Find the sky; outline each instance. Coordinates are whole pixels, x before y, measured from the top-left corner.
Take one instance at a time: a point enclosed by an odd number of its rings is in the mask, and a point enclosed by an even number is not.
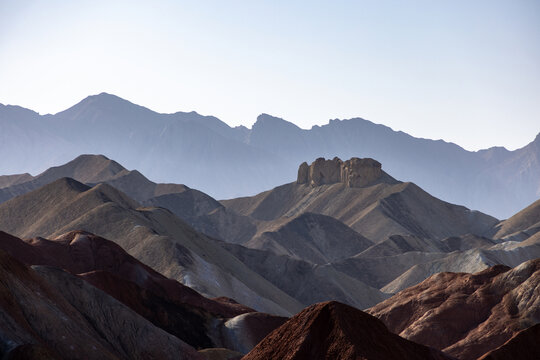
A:
[[[214,115],[232,126],[253,124],[259,114],[266,113],[283,118],[305,128],[328,123],[328,119],[361,117],[419,137],[451,141],[469,150],[500,146],[513,150],[530,143],[540,131],[540,0],[449,0],[265,1],[170,1],[0,0],[0,103],[18,105],[46,114],[64,110],[90,95],[108,92],[159,112],[194,111],[206,115]]]

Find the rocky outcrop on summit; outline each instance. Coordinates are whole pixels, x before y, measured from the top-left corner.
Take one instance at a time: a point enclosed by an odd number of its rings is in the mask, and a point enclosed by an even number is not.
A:
[[[402,291],[367,311],[383,321],[389,330],[409,340],[439,349],[450,355],[463,360],[476,359],[486,353],[502,345],[520,331],[536,324],[540,318],[540,258],[523,263],[513,269],[502,265],[498,265],[474,274],[462,273],[442,273],[432,276],[421,283]]]
[[[268,359],[298,360],[335,359],[349,360],[364,359],[368,360],[375,359],[450,359],[439,351],[411,342],[391,333],[379,320],[355,308],[336,302],[325,302],[308,307],[271,333],[256,346],[243,360]]]
[[[372,184],[386,175],[388,181],[391,178],[381,170],[381,163],[373,159],[369,158],[362,159],[354,157],[349,160],[343,161],[336,157],[330,161],[323,158],[317,158],[310,166],[305,162],[300,165],[298,172],[297,184],[308,184],[312,186],[318,186],[328,184],[343,183],[348,187],[363,187]]]
[[[342,222],[375,243],[383,241],[392,235],[415,236],[419,238],[441,240],[448,237],[464,235],[469,233],[481,235],[493,228],[499,221],[491,216],[456,205],[445,202],[432,196],[413,183],[401,183],[380,169],[381,164],[374,160],[353,158],[344,162],[338,159],[326,160],[320,158],[310,165],[304,164],[300,166],[299,177],[296,182],[283,185],[254,196],[220,201],[225,207],[240,215],[247,216],[260,221],[271,221],[284,217],[289,218],[307,212],[330,216]]]

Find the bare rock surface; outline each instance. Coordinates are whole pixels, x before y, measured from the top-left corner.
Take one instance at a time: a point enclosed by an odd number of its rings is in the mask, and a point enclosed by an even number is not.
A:
[[[540,324],[537,324],[527,329],[522,330],[501,346],[496,349],[491,351],[480,358],[480,360],[535,360],[540,359],[540,348],[539,344],[540,336]]]
[[[303,260],[294,259],[284,255],[277,255],[268,251],[247,248],[237,244],[221,243],[221,245],[251,269],[256,272],[305,306],[324,301],[335,300],[349,304],[362,309],[371,307],[389,296],[351,275],[341,271],[332,264],[319,265],[310,263]]]
[[[497,224],[491,232],[492,238],[499,239],[516,240],[521,241],[531,236],[540,231],[540,199],[529,205],[529,206],[507,219]]]
[[[245,266],[242,262],[204,235],[198,232],[167,210],[160,208],[141,208],[139,204],[108,184],[100,184],[91,188],[72,179],[63,178],[24,195],[19,196],[0,205],[0,229],[23,238],[42,236],[48,238],[55,238],[68,232],[81,229],[105,238],[113,240],[131,255],[143,263],[148,265],[166,277],[174,279],[208,297],[227,296],[256,310],[281,315],[289,315],[298,311],[303,307],[300,303]]]
[[[156,327],[124,305],[85,281],[59,269],[42,267],[31,269],[0,249],[0,317],[2,325],[0,332],[0,353],[7,358],[40,358],[73,359],[201,359],[200,355],[192,348],[177,338]]]
[[[252,349],[264,338],[270,333],[288,320],[288,318],[282,317],[278,317],[263,313],[252,312],[240,315],[227,320],[221,330],[221,337],[226,348],[232,349],[243,354],[247,353]]]
[[[273,231],[267,231],[245,243],[244,245],[251,248],[271,251],[279,255],[287,255],[293,258],[303,260],[317,264],[324,264],[340,260],[357,254],[368,248],[373,243],[338,220],[325,215],[310,213],[303,213],[292,218],[287,219],[286,222]]]
[[[210,348],[206,349],[199,350],[199,354],[203,355],[206,360],[240,360],[243,354],[226,348]]]
[[[316,178],[316,184],[302,183],[297,182],[283,185],[251,197],[246,197],[221,201],[224,206],[240,215],[248,216],[256,220],[271,221],[284,217],[293,217],[306,212],[327,215],[339,220],[375,243],[383,241],[392,235],[415,236],[419,238],[441,240],[448,237],[465,235],[469,233],[481,235],[490,230],[497,224],[499,220],[485,214],[439,200],[412,183],[402,183],[395,180],[381,170],[381,174],[376,170],[370,175],[366,175],[369,180],[360,187],[352,187],[341,181],[334,181],[334,170],[335,164],[342,164],[341,160],[329,160],[319,159],[314,164],[321,163],[321,177]],[[351,180],[363,182],[362,177],[355,177],[356,171],[366,172],[364,162],[372,162],[365,159],[351,159]],[[379,169],[377,166],[369,165],[367,169]],[[329,162],[334,165],[323,165]]]
[[[383,321],[391,331],[410,340],[439,349],[460,359],[475,359],[503,344],[520,331],[540,322],[540,258],[523,263],[513,269],[502,265],[498,265],[474,274],[462,273],[441,273],[433,276],[420,283],[401,292],[370,309],[369,312]]]
[[[308,307],[271,333],[242,359],[246,360],[261,359],[281,359],[285,360],[294,359],[337,359],[348,360],[367,359],[450,359],[438,351],[402,338],[388,331],[382,322],[366,313],[349,306],[335,302],[325,302]]]

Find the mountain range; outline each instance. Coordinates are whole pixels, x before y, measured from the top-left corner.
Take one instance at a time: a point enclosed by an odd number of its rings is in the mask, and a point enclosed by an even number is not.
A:
[[[16,106],[0,105],[0,174],[21,174],[2,180],[7,184],[26,178],[28,173],[37,174],[54,165],[66,162],[83,153],[103,154],[131,168],[136,168],[155,181],[186,184],[219,199],[251,195],[291,181],[295,178],[298,164],[321,157],[348,159],[352,157],[374,158],[384,164],[384,169],[396,179],[407,182],[413,182],[434,196],[449,202],[463,205],[499,218],[506,218],[527,206],[534,199],[540,197],[540,137],[518,150],[510,151],[500,147],[471,152],[451,143],[418,138],[360,118],[345,120],[332,120],[326,125],[304,130],[287,121],[265,114],[259,116],[251,129],[242,126],[233,128],[215,117],[183,112],[160,114],[110,94],[102,93],[85,99],[68,109],[53,115],[44,115]]]
[[[34,176],[28,174],[0,176],[0,264],[4,280],[0,294],[0,315],[9,328],[0,330],[0,355],[18,358],[95,358],[84,355],[93,350],[97,358],[168,358],[162,353],[180,353],[191,359],[245,359],[392,358],[474,359],[504,357],[518,345],[533,343],[539,316],[538,291],[540,247],[540,201],[533,202],[505,220],[438,199],[414,183],[397,180],[379,161],[370,158],[332,159],[317,158],[314,162],[297,164],[296,180],[252,196],[220,201],[199,190],[181,184],[153,182],[137,170],[130,170],[104,155],[82,155],[62,165],[54,166]],[[520,359],[535,359],[534,344],[529,352],[520,349]],[[114,324],[108,323],[106,314],[113,313]],[[137,344],[139,335],[150,340]]]
[[[128,170],[118,163],[101,155],[82,155],[64,165],[51,168],[36,176],[25,177],[15,181],[10,177],[0,177],[0,181],[10,185],[0,188],[0,199],[9,199],[0,204],[0,229],[25,239],[38,236],[53,238],[70,231],[83,230],[115,241],[130,254],[161,273],[212,297],[227,296],[255,309],[281,315],[294,314],[304,306],[333,299],[363,309],[370,307],[399,291],[442,271],[478,271],[497,264],[513,266],[540,256],[540,244],[536,239],[540,207],[536,202],[507,220],[501,221],[485,214],[439,200],[412,183],[402,183],[383,171],[381,164],[373,160],[320,160],[300,166],[297,181],[254,196],[218,202],[207,194],[180,184],[156,184],[135,170]]]

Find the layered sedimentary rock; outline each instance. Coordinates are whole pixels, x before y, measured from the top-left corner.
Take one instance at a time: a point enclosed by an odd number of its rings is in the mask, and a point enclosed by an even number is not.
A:
[[[540,258],[523,263],[512,269],[501,264],[474,274],[462,273],[441,273],[433,276],[420,283],[401,292],[372,308],[368,312],[383,321],[389,330],[409,340],[444,351],[448,355],[464,360],[473,360],[503,344],[519,332],[538,323],[540,316]]]
[[[300,165],[298,172],[297,184],[309,184],[312,186],[318,186],[327,184],[342,183],[349,187],[361,187],[369,185],[381,177],[383,174],[381,167],[381,163],[373,159],[369,158],[362,159],[354,157],[349,160],[343,161],[336,157],[330,161],[323,158],[317,158],[310,166],[305,162]]]

